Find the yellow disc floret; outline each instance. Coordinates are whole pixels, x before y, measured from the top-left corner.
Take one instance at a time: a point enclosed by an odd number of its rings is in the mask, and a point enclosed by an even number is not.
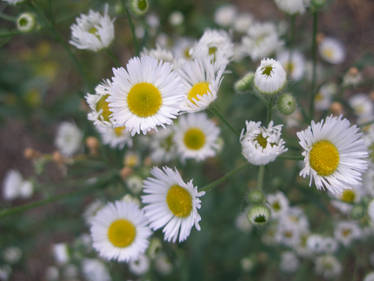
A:
[[[109,108],[109,103],[108,105],[107,99],[109,95],[109,94],[102,96],[96,104],[96,111],[102,111],[100,117],[101,115],[102,119],[109,122],[109,117],[112,113]]]
[[[123,134],[124,129],[125,131],[125,126],[120,126],[122,127],[118,127],[114,128],[114,132],[117,137],[121,137]]]
[[[185,217],[189,216],[192,210],[192,198],[189,192],[184,188],[178,185],[174,185],[169,188],[168,193],[167,191],[166,201],[170,210],[175,216],[180,217]]]
[[[337,168],[339,164],[339,153],[335,145],[330,142],[331,141],[326,140],[322,140],[313,144],[312,148],[309,154],[310,166],[316,171],[318,175],[323,176],[328,176],[334,173]]]
[[[124,219],[119,219],[112,222],[108,229],[107,235],[109,240],[113,246],[121,248],[123,248],[127,247],[131,245],[135,239],[136,235],[136,229],[133,223],[128,220]]]
[[[341,200],[348,203],[353,203],[355,199],[356,195],[354,191],[350,189],[345,189],[347,190],[344,190],[341,196]]]
[[[197,96],[202,96],[209,93],[210,91],[208,82],[199,82],[195,84],[190,90],[187,97],[189,101],[196,105],[195,100],[198,101],[199,101],[199,97]]]
[[[162,96],[160,92],[152,83],[143,82],[134,85],[129,92],[127,98],[128,107],[131,112],[139,117],[149,117],[155,115],[159,110],[161,106],[162,102]]]
[[[205,142],[205,138],[206,138],[204,133],[201,129],[197,128],[191,128],[187,130],[184,135],[184,143],[186,146],[188,148],[192,150],[198,150],[202,148],[204,146]]]

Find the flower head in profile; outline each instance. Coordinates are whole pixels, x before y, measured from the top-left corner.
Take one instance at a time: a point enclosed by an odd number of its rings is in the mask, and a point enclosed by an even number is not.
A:
[[[145,195],[142,196],[142,201],[145,206],[144,208],[145,214],[149,221],[151,228],[155,230],[162,228],[165,236],[165,240],[174,242],[178,240],[180,242],[185,241],[190,234],[193,225],[198,230],[200,230],[199,222],[201,218],[198,212],[201,206],[201,202],[199,198],[205,194],[205,192],[199,192],[196,187],[192,184],[192,180],[185,183],[177,170],[173,170],[168,167],[158,168],[156,167],[151,170],[151,176],[144,181],[144,191]]]
[[[278,125],[274,126],[272,120],[269,124],[267,128],[261,126],[261,122],[246,121],[246,128],[242,130],[240,140],[242,147],[242,154],[251,164],[256,165],[265,165],[275,160],[277,156],[288,150],[284,147],[285,143],[281,136],[282,125]]]
[[[319,47],[319,51],[322,58],[326,61],[332,64],[339,64],[343,62],[345,58],[345,51],[344,47],[341,42],[333,38],[327,37],[320,42]]]
[[[106,4],[103,15],[98,12],[90,10],[88,14],[82,14],[77,18],[75,23],[71,26],[72,38],[69,43],[79,49],[85,49],[95,51],[108,47],[114,39],[114,20],[109,17],[108,12],[108,7]]]
[[[172,65],[148,56],[142,57],[135,57],[130,60],[125,68],[120,67],[113,70],[114,75],[111,86],[110,95],[108,98],[109,108],[112,113],[112,121],[116,127],[126,127],[129,132],[133,135],[141,132],[145,134],[158,126],[164,127],[171,124],[178,114],[180,109],[180,104],[184,99],[185,89],[178,74],[173,69]]]
[[[266,58],[261,60],[261,64],[256,70],[254,80],[254,86],[260,93],[270,95],[276,94],[282,90],[286,84],[287,78],[286,72],[281,64],[277,61],[273,59]]]
[[[125,127],[111,127],[97,126],[96,128],[100,134],[102,138],[103,143],[108,145],[113,148],[122,148],[126,145],[128,147],[132,147],[133,141],[131,137],[129,132],[127,131]]]
[[[81,146],[82,142],[83,135],[81,131],[74,123],[66,122],[62,122],[59,126],[57,130],[57,132],[55,140],[55,144],[59,151],[65,156],[70,156],[77,152]]]
[[[313,122],[306,130],[296,133],[299,139],[299,143],[304,150],[303,154],[304,158],[304,167],[300,173],[302,177],[310,176],[310,186],[314,179],[315,184],[318,189],[326,189],[334,193],[340,193],[349,186],[357,186],[361,183],[362,175],[368,165],[367,159],[368,155],[367,149],[360,130],[356,125],[352,126],[349,121],[341,116],[335,118],[332,115],[317,123]]]

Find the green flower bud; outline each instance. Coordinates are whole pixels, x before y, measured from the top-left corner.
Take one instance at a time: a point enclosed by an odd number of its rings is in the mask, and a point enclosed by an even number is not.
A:
[[[261,225],[265,224],[269,221],[270,215],[270,210],[267,206],[263,205],[257,205],[249,209],[247,216],[248,216],[248,220],[253,224],[257,225]]]
[[[255,203],[255,204],[263,202],[265,198],[263,194],[260,190],[256,189],[252,190],[251,190],[248,195],[248,198],[251,203]]]
[[[35,17],[32,13],[26,12],[19,15],[16,22],[17,26],[17,29],[22,32],[28,32],[32,31],[35,27]]]
[[[241,78],[241,79],[236,82],[234,86],[235,90],[235,91],[240,92],[244,92],[250,89],[251,89],[253,80],[254,78],[254,73],[252,72],[248,72],[248,73]]]
[[[296,99],[289,93],[284,93],[279,97],[277,105],[278,110],[283,114],[288,115],[292,114],[295,111],[296,107]]]
[[[149,3],[148,0],[131,0],[130,5],[130,7],[134,14],[139,15],[143,15],[147,12],[149,7]]]

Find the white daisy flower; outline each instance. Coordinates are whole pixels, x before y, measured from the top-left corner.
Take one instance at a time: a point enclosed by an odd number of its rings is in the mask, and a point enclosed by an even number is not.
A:
[[[338,244],[336,240],[337,239],[335,239],[331,237],[324,237],[322,241],[322,251],[326,253],[331,253],[329,254],[335,253],[338,248]]]
[[[238,215],[235,220],[235,226],[241,231],[245,233],[249,233],[250,232],[252,228],[252,224],[249,222],[248,217],[248,213],[249,209],[247,208]]]
[[[271,209],[272,217],[277,218],[286,213],[289,207],[289,203],[287,197],[281,192],[275,192],[277,193],[269,194],[267,195],[266,199]]]
[[[246,33],[250,27],[253,22],[253,18],[250,14],[246,13],[244,15],[244,13],[236,16],[233,23],[233,27],[236,32],[242,33]]]
[[[91,222],[91,234],[93,241],[93,246],[103,258],[110,260],[127,261],[135,260],[148,248],[148,238],[151,234],[150,230],[147,226],[147,221],[143,213],[135,203],[120,201],[115,201],[117,202],[107,204],[105,207],[99,210]]]
[[[61,265],[65,264],[69,261],[70,257],[69,258],[68,248],[66,243],[57,243],[53,245],[53,249],[52,247],[54,257],[57,263],[57,264]]]
[[[275,2],[279,9],[286,13],[291,14],[297,14],[295,13],[303,14],[310,3],[310,0],[275,0]]]
[[[141,57],[144,56],[149,56],[154,58],[158,60],[158,61],[162,61],[172,63],[174,62],[174,58],[173,54],[170,50],[160,47],[162,46],[157,45],[155,49],[148,49],[144,48],[140,55]]]
[[[370,219],[371,219],[373,225],[374,223],[374,200],[371,200],[368,206],[368,212],[367,210]]]
[[[360,184],[362,176],[368,165],[367,160],[368,152],[359,129],[356,125],[352,126],[349,121],[341,116],[335,118],[332,115],[317,123],[313,122],[306,130],[298,132],[299,143],[305,151],[301,154],[304,156],[304,167],[300,173],[302,177],[310,176],[310,186],[314,180],[317,189],[326,189],[333,193],[337,193],[341,192],[349,186],[356,186]]]
[[[256,23],[249,27],[247,36],[242,37],[242,43],[245,48],[250,56],[251,56],[252,60],[256,60],[265,57],[269,56],[281,47],[283,43],[279,38],[275,25],[271,23]]]
[[[137,194],[141,192],[143,186],[143,182],[142,178],[136,175],[132,175],[127,178],[126,177],[126,182],[127,186],[132,193]]]
[[[215,11],[214,18],[215,23],[219,25],[224,27],[228,27],[232,24],[235,19],[236,15],[236,10],[235,6],[230,4],[227,4],[220,7]]]
[[[344,246],[349,246],[353,240],[354,240],[360,237],[361,231],[356,222],[350,221],[341,221],[343,222],[339,222],[335,228],[334,233],[334,235],[337,241],[341,242]]]
[[[93,122],[95,126],[101,126],[112,127],[111,118],[112,113],[109,107],[108,101],[107,100],[110,94],[110,90],[111,84],[110,80],[105,80],[95,88],[95,94],[91,94],[87,93],[85,97],[86,101],[89,106],[91,111],[88,114],[88,119]]]
[[[220,130],[213,121],[209,120],[205,113],[197,113],[195,114],[188,114],[181,117],[175,128],[175,133],[174,140],[176,144],[178,152],[181,155],[182,159],[191,158],[200,161],[206,159],[206,158],[215,156],[219,144],[217,143]]]
[[[179,76],[174,72],[171,64],[157,60],[149,56],[132,58],[127,64],[126,69],[122,68],[113,69],[114,76],[112,79],[111,92],[108,98],[109,107],[112,112],[112,119],[115,125],[119,127],[124,126],[131,132],[131,135],[141,132],[145,134],[158,126],[163,126],[172,124],[172,120],[178,115],[179,109],[179,104],[183,101],[185,90]]]
[[[366,275],[363,281],[374,281],[374,272],[370,272],[367,274]]]
[[[247,214],[248,218],[249,221],[254,225],[260,225],[264,224],[268,222],[270,217],[270,210],[267,206],[263,205],[256,205],[252,207],[251,207]]]
[[[254,85],[257,90],[261,93],[270,95],[275,94],[282,90],[285,85],[287,80],[287,76],[286,72],[281,64],[277,61],[273,59],[266,58],[261,60],[261,64],[256,70],[254,80]]]
[[[97,126],[96,128],[99,132],[101,135],[104,144],[108,144],[110,147],[114,148],[118,148],[122,149],[125,145],[128,147],[132,147],[133,141],[131,137],[129,132],[127,131],[125,127],[114,127],[116,128],[109,127]]]
[[[17,29],[22,32],[30,32],[35,26],[36,25],[35,18],[34,14],[28,12],[24,12],[18,16],[16,23],[17,25]]]
[[[322,253],[323,251],[323,246],[324,240],[322,236],[318,234],[312,234],[308,236],[306,242],[308,248],[311,252],[315,254]]]
[[[197,187],[193,186],[192,180],[187,183],[185,183],[177,170],[173,170],[167,167],[159,168],[156,167],[151,170],[151,176],[144,181],[144,196],[142,196],[142,201],[145,205],[144,210],[152,229],[156,230],[163,227],[163,232],[165,236],[165,240],[175,242],[176,240],[183,241],[190,235],[191,230],[194,225],[197,230],[200,230],[199,222],[201,218],[197,210],[201,208],[201,202],[199,198],[205,194],[205,192],[199,192]]]
[[[19,195],[19,189],[22,184],[23,180],[22,176],[19,171],[15,170],[11,170],[7,172],[3,182],[3,196],[5,200],[12,200],[18,197]]]
[[[90,281],[108,281],[112,280],[109,272],[103,262],[97,259],[84,259],[82,262],[82,272],[85,279],[85,280]]]
[[[246,128],[242,130],[240,140],[242,147],[242,154],[251,164],[256,165],[265,165],[275,160],[282,153],[287,151],[287,148],[284,147],[285,143],[281,136],[282,125],[273,126],[273,121],[270,122],[267,128],[265,127],[261,127],[261,122],[246,121]]]
[[[315,96],[315,101],[314,99],[316,109],[321,111],[329,109],[330,106],[332,102],[333,95],[335,95],[337,91],[337,87],[336,84],[332,83],[328,83],[323,85],[322,85],[319,90]]]
[[[215,67],[216,66],[209,61],[209,59],[197,59],[184,63],[179,70],[179,73],[183,82],[185,90],[185,99],[181,106],[181,110],[188,112],[197,112],[206,109],[217,97],[218,91],[223,78],[223,73],[225,70],[225,66],[223,65]]]
[[[223,30],[219,30],[207,29],[204,33],[200,39],[191,50],[191,54],[194,58],[198,58],[202,59],[209,58],[213,64],[219,68],[226,65],[232,60],[233,54],[234,46],[228,33]]]
[[[373,102],[368,95],[361,93],[353,95],[349,100],[349,104],[353,109],[355,113],[358,117],[358,123],[362,123],[373,120],[374,110],[374,106]]]
[[[327,279],[331,278],[336,277],[341,273],[342,269],[342,267],[339,261],[334,256],[330,255],[322,255],[324,256],[317,257],[315,261],[315,271],[320,275]]]
[[[326,61],[332,64],[339,64],[343,62],[345,58],[345,51],[344,47],[341,42],[333,38],[327,37],[325,37],[319,44],[319,51],[322,58]]]
[[[182,64],[187,60],[187,61],[192,59],[191,52],[190,52],[195,43],[193,39],[186,37],[182,37],[177,39],[173,47],[173,53],[176,59],[182,60],[182,63],[179,64]]]
[[[55,140],[55,144],[58,149],[63,155],[67,156],[71,156],[79,150],[82,143],[83,134],[82,133],[78,127],[74,124],[69,122],[62,122],[59,126],[57,130],[57,132]]]
[[[155,163],[168,162],[176,158],[177,150],[176,145],[174,141],[174,130],[168,127],[159,131],[152,136],[152,140],[150,144],[151,152],[151,158]]]
[[[149,270],[150,264],[149,258],[145,255],[140,255],[138,259],[134,260],[132,260],[129,264],[129,268],[130,272],[134,274],[139,276],[144,274]]]
[[[174,11],[170,14],[169,19],[169,23],[173,26],[180,26],[184,21],[184,14],[180,11]]]
[[[298,81],[299,80],[303,77],[305,69],[305,61],[303,55],[298,51],[282,51],[277,57],[278,61],[282,64],[283,68],[287,71],[287,73],[291,79]]]
[[[82,14],[76,19],[76,23],[71,26],[72,38],[69,43],[79,49],[85,49],[95,51],[108,47],[114,38],[114,20],[109,17],[108,12],[108,6],[105,4],[104,15],[102,15],[98,12],[90,10],[88,14]]]
[[[298,269],[299,265],[299,261],[297,257],[294,253],[290,251],[286,251],[281,254],[281,258],[280,267],[282,271],[289,273],[295,272]]]
[[[20,248],[13,246],[12,246],[5,248],[3,251],[3,257],[4,261],[8,263],[13,264],[17,263],[21,259],[22,255],[22,251]]]

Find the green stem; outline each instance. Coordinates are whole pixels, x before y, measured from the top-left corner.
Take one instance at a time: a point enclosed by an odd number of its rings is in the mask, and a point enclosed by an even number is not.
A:
[[[257,188],[260,190],[262,190],[263,186],[265,170],[265,165],[261,165],[259,168],[258,172],[257,181]]]
[[[0,18],[8,21],[14,22],[18,19],[15,17],[4,14],[0,12]]]
[[[215,107],[211,106],[209,110],[207,111],[209,111],[218,117],[237,137],[240,137],[240,132],[235,129]]]
[[[87,192],[92,192],[96,188],[101,188],[109,183],[118,172],[111,171],[99,178],[96,182],[92,184],[88,184],[86,179],[78,185],[84,185],[78,190],[57,195],[41,200],[25,204],[0,211],[0,219],[7,216],[25,212],[26,211],[37,207],[46,205],[57,201],[61,201],[68,198],[74,197],[75,195],[79,195],[83,194]]]
[[[271,120],[272,116],[272,112],[274,100],[274,98],[275,97],[271,96],[268,102],[267,109],[267,115],[266,122],[268,125]]]
[[[246,167],[250,164],[248,163],[246,163],[232,170],[227,173],[222,177],[201,188],[200,190],[205,192],[209,191],[215,187],[219,185],[232,176],[245,167]]]
[[[6,38],[21,34],[23,34],[23,32],[19,31],[15,30],[17,31],[1,32],[0,33],[0,38]]]
[[[130,12],[126,4],[126,1],[124,0],[122,0],[122,4],[123,8],[124,9],[128,20],[132,35],[132,38],[133,40],[136,53],[137,56],[139,56],[140,52],[140,47],[136,36],[135,29]]]
[[[313,62],[312,71],[312,81],[311,85],[310,104],[310,119],[314,121],[314,109],[316,90],[316,76],[317,56],[317,40],[318,20],[318,14],[315,10],[313,13],[313,23],[312,52],[312,64]]]
[[[113,52],[108,48],[107,49],[106,47],[105,52],[114,64],[115,66],[119,64],[119,60]]]
[[[283,154],[278,157],[279,159],[290,160],[302,160],[305,158],[301,155],[295,155],[287,154]]]

